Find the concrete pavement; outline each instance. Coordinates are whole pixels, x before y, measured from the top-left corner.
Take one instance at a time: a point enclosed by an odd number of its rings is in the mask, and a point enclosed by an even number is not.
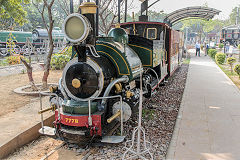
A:
[[[41,127],[41,123],[40,125],[41,120],[40,115],[39,116],[38,112],[40,109],[40,105],[39,98],[35,98],[37,99],[33,102],[25,106],[20,108],[13,112],[4,115],[0,117],[0,127],[1,125],[0,134],[0,159],[4,158],[5,157],[9,154],[13,152],[18,148],[38,138],[41,135],[37,132]],[[54,112],[50,111],[45,113],[44,114],[45,125],[52,126],[52,123],[54,119]],[[43,107],[46,108],[50,106],[49,101],[49,97],[43,97]]]
[[[166,159],[171,160],[240,160],[240,91],[233,83],[218,67],[208,56],[194,57],[195,50],[191,50],[192,56],[189,68],[187,81],[178,117],[173,136]]]

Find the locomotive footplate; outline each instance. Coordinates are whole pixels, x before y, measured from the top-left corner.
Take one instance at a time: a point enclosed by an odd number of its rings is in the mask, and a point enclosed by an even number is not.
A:
[[[54,137],[56,136],[55,132],[56,134],[55,130],[57,129],[47,126],[43,126],[43,127],[39,129],[39,133],[47,136]]]

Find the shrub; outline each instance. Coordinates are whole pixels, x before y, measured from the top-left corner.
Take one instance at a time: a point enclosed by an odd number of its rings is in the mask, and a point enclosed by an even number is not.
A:
[[[217,50],[215,49],[209,49],[208,53],[210,57],[215,58],[216,52],[217,54]]]
[[[51,68],[54,69],[59,70],[64,68],[67,63],[71,58],[72,51],[72,47],[68,47],[70,48],[65,48],[65,49],[58,53],[53,55],[51,61]]]
[[[68,55],[58,54],[54,54],[51,61],[51,68],[54,69],[59,70],[64,68],[67,63],[70,59],[71,57]]]
[[[238,75],[240,80],[240,64],[236,64],[238,65],[235,65],[234,70]]]
[[[229,64],[231,68],[231,72],[233,72],[233,68],[232,70],[233,65],[236,61],[236,58],[232,57],[228,57],[230,58],[227,58],[227,64]]]
[[[219,43],[219,45],[218,45],[221,50],[224,46],[224,44],[223,43]]]
[[[20,64],[21,63],[21,59],[20,58],[22,57],[23,59],[23,56],[19,56],[20,55],[16,56],[10,56],[6,58],[8,64],[11,65]]]
[[[8,63],[7,59],[3,59],[1,60],[0,61],[0,66],[4,66],[8,65]]]
[[[215,59],[218,64],[223,64],[225,62],[226,56],[224,53],[218,53],[215,55]]]

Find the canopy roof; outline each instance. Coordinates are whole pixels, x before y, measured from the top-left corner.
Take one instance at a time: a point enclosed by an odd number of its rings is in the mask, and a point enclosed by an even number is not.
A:
[[[171,25],[177,22],[187,18],[202,18],[207,20],[211,19],[216,15],[220,13],[222,11],[216,10],[218,9],[211,8],[200,6],[195,6],[193,7],[189,7],[177,10],[167,15],[163,22],[165,22]]]

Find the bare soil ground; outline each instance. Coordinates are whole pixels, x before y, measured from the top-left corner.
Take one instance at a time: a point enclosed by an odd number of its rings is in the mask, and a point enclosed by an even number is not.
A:
[[[64,142],[56,140],[46,137],[45,138],[44,136],[40,138],[25,146],[21,148],[18,151],[6,158],[8,160],[25,160],[23,159],[39,160],[43,158],[45,156],[51,151],[55,149],[55,148],[59,146]]]
[[[1,76],[0,79],[0,85],[1,83],[0,92],[0,97],[1,101],[0,106],[0,116],[1,116],[10,112],[14,112],[16,109],[26,105],[27,104],[37,99],[36,98],[36,97],[31,96],[27,96],[19,95],[13,92],[14,89],[21,86],[28,85],[29,83],[27,74],[13,74],[15,75]],[[60,77],[61,77],[62,71],[58,71],[54,70],[49,72],[51,73],[50,74],[48,80],[49,83],[57,83]],[[41,83],[42,75],[43,75],[43,71],[36,71],[32,73],[36,83]]]

